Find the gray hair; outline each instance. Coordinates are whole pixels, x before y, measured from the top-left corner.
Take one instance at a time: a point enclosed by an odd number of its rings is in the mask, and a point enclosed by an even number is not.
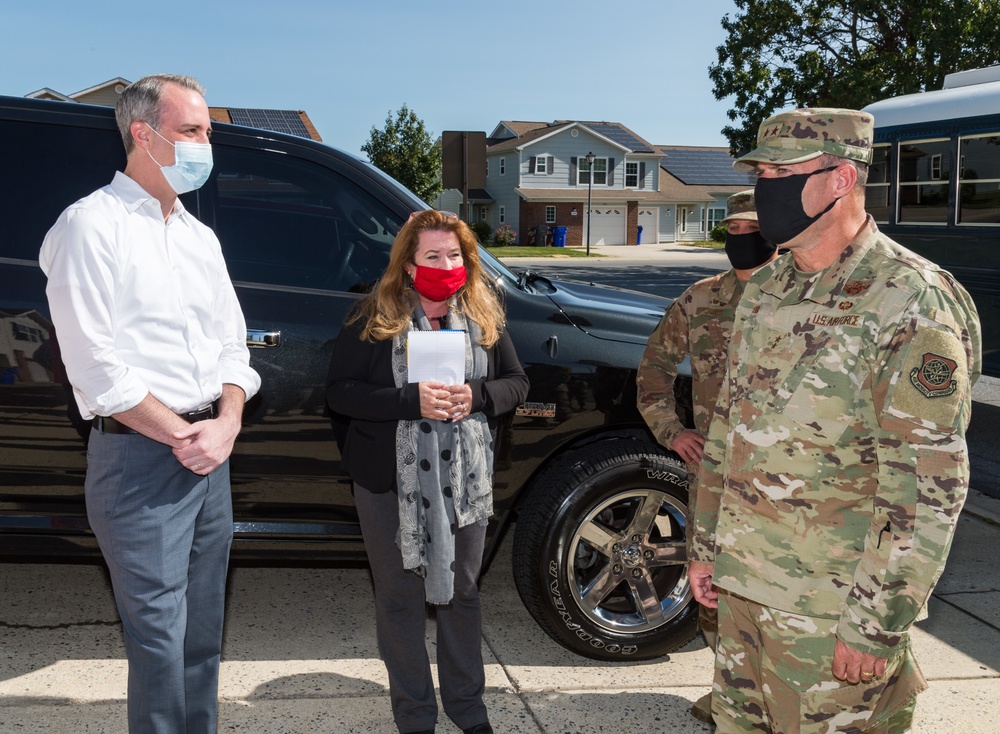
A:
[[[159,131],[161,119],[161,96],[166,84],[176,84],[205,96],[205,88],[194,78],[189,76],[166,74],[157,74],[143,77],[127,86],[118,99],[116,105],[116,121],[126,149],[126,154],[131,154],[135,144],[130,130],[132,122],[143,121]]]
[[[857,172],[857,181],[855,186],[863,191],[867,183],[868,178],[869,164],[857,160],[835,156],[831,154],[825,154],[820,157],[821,167],[828,167],[841,165],[846,163],[854,167]]]

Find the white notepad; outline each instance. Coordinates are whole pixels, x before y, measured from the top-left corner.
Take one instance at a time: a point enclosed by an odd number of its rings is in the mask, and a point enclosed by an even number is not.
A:
[[[408,382],[439,382],[449,385],[457,385],[465,383],[465,335],[463,331],[455,330],[441,330],[437,331],[412,331],[408,333],[407,354]]]

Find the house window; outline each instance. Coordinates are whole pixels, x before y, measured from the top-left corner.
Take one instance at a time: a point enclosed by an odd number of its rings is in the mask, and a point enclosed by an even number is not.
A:
[[[487,158],[486,162],[486,166],[485,170],[487,178],[489,175],[489,159]]]
[[[505,176],[505,158],[501,157],[499,160],[499,175],[503,176],[504,174]]]
[[[535,174],[547,174],[551,172],[548,167],[549,156],[538,156],[536,159]]]
[[[639,182],[639,166],[638,162],[627,162],[625,165],[625,188],[629,188],[634,189],[638,188]]]
[[[556,206],[546,206],[545,211],[545,220],[546,224],[550,224],[555,223],[556,219]]]
[[[715,227],[719,225],[726,215],[726,208],[721,208],[713,207],[708,209],[708,230],[710,231]]]
[[[506,219],[505,218],[505,206],[500,206],[499,209],[499,223],[501,224],[505,223]]]
[[[942,158],[941,154],[936,154],[931,156],[930,167],[930,178],[933,180],[941,180],[941,164]]]
[[[593,185],[607,185],[608,158],[595,158],[593,164]],[[579,157],[578,184],[585,186],[590,185],[590,170],[588,162],[585,157]]]

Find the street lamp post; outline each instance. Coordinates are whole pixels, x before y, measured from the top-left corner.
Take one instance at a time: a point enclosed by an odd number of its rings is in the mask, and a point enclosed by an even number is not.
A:
[[[587,152],[586,159],[588,163],[588,196],[587,219],[587,231],[586,254],[589,258],[590,253],[591,233],[591,210],[593,179],[593,164],[596,156],[591,152]]]

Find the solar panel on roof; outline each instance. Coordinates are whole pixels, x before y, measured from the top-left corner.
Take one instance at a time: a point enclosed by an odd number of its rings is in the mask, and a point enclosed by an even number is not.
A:
[[[310,138],[310,134],[298,113],[290,110],[278,110],[235,108],[229,108],[232,121],[235,124],[294,135],[299,137]]]
[[[660,166],[687,185],[753,185],[753,180],[748,172],[735,171],[732,166],[734,160],[726,151],[700,150],[667,150],[667,157],[661,159]]]
[[[634,152],[654,152],[650,148],[625,130],[618,126],[614,125],[598,123],[585,123],[587,127],[599,134],[625,147]]]

